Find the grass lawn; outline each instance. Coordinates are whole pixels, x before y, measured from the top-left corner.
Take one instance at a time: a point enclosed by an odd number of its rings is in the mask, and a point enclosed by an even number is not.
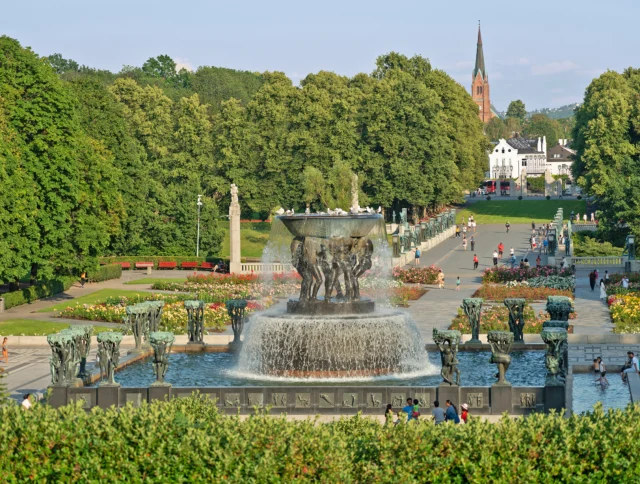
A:
[[[460,224],[462,217],[468,218],[472,214],[477,223],[484,224],[504,224],[507,220],[512,224],[528,224],[534,221],[538,223],[546,223],[552,221],[559,207],[564,208],[564,218],[567,220],[572,210],[581,214],[585,212],[586,204],[585,200],[528,200],[497,201],[483,201],[470,204],[456,213],[456,222]]]
[[[144,278],[127,282],[124,284],[128,285],[145,284],[150,284],[170,282],[182,282],[186,281],[186,275],[185,277],[171,278]]]
[[[268,241],[271,225],[269,222],[261,222],[257,223],[245,222],[241,224],[241,257],[261,258],[264,247]],[[228,220],[220,223],[224,230],[224,238],[222,242],[221,250],[218,256],[228,258],[230,255],[229,224]]]
[[[124,290],[118,289],[103,289],[87,295],[72,299],[69,299],[38,311],[39,312],[51,312],[55,310],[62,310],[72,305],[79,304],[95,304],[103,302],[109,297],[130,296],[141,294],[149,294],[145,291]]]
[[[0,322],[0,335],[5,336],[15,335],[16,336],[22,335],[27,336],[37,336],[46,335],[58,332],[69,327],[69,323],[59,322],[51,322],[26,319],[13,319]],[[94,334],[105,331],[112,331],[115,329],[101,326],[94,326]],[[89,321],[85,324],[91,324]]]

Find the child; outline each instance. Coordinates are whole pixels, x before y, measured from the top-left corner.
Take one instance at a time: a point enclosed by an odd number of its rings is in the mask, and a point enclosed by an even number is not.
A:
[[[460,289],[460,278],[458,275],[456,282],[456,291],[459,291]]]
[[[420,416],[420,410],[419,401],[418,399],[414,399],[413,402],[413,407],[412,418],[417,421]]]

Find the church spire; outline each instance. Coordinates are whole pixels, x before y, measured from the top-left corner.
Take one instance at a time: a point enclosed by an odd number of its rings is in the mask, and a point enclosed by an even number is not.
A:
[[[478,32],[478,36],[476,58],[475,66],[473,74],[474,79],[480,71],[482,78],[486,80],[487,77],[486,74],[484,59],[482,41],[480,26],[480,22],[479,21]]]

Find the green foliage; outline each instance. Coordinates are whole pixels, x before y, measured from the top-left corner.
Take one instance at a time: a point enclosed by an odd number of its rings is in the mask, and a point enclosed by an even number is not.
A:
[[[539,176],[535,177],[527,177],[527,187],[530,191],[544,194],[545,188],[545,180],[544,176]]]
[[[492,141],[497,141],[500,139],[505,139],[510,138],[511,133],[505,123],[502,119],[498,117],[493,117],[485,127],[485,133],[488,139]]]
[[[575,257],[596,256],[621,256],[624,249],[621,247],[616,247],[607,241],[598,241],[590,232],[584,231],[579,231],[572,234],[574,253]]]
[[[573,148],[577,150],[572,168],[574,176],[586,193],[595,197],[599,210],[599,220],[603,231],[618,232],[624,223],[636,236],[640,235],[640,145],[639,127],[640,105],[637,100],[640,90],[640,70],[629,68],[621,74],[613,71],[608,71],[592,81],[586,90],[584,103],[576,110],[576,123],[573,133]],[[612,232],[611,241],[617,235]]]
[[[524,121],[527,113],[526,112],[525,104],[520,100],[513,100],[509,105],[506,114],[506,118],[515,118],[522,122]]]
[[[119,279],[122,273],[122,269],[121,265],[117,264],[110,264],[106,265],[101,265],[98,269],[92,270],[87,271],[87,277],[88,281],[93,282],[99,282],[107,280],[115,279]]]
[[[216,258],[189,256],[110,256],[106,257],[103,257],[98,260],[102,263],[110,265],[119,262],[129,262],[132,269],[135,269],[135,262],[152,262],[154,265],[154,269],[158,269],[158,262],[176,262],[179,267],[182,262],[197,262],[199,266],[203,261],[216,261]],[[122,268],[119,264],[118,268]]]
[[[525,136],[529,138],[534,138],[546,136],[547,148],[555,146],[560,138],[564,138],[564,130],[559,122],[548,117],[543,114],[535,114],[529,119],[528,119],[524,127]]]
[[[30,303],[36,300],[40,299],[61,293],[70,288],[77,279],[76,277],[66,276],[50,280],[41,281],[34,285],[18,291],[14,291],[6,293],[2,296],[5,300],[5,308],[7,309],[24,304]]]
[[[10,396],[8,391],[7,386],[4,380],[6,375],[5,374],[5,369],[0,367],[0,408],[11,403]]]
[[[134,482],[261,482],[269,479],[275,482],[496,482],[574,482],[581,479],[596,482],[630,482],[639,471],[636,459],[640,412],[637,406],[605,413],[600,405],[592,412],[566,419],[560,414],[539,414],[517,419],[504,418],[495,424],[473,417],[467,425],[444,424],[435,426],[427,417],[414,424],[385,426],[376,421],[358,416],[324,424],[311,420],[289,421],[283,417],[269,417],[258,414],[245,419],[221,415],[214,402],[202,397],[190,397],[120,409],[84,411],[79,404],[57,410],[45,405],[36,405],[27,413],[15,405],[1,408],[0,413],[3,422],[9,422],[0,441],[0,453],[11,458],[0,459],[0,473],[17,482],[102,482],[111,481]],[[606,435],[607,445],[585,445],[602,440]]]

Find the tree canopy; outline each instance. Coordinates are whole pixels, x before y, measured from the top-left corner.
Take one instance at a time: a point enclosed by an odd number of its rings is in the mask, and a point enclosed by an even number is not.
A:
[[[506,118],[515,118],[523,122],[525,119],[527,114],[525,104],[520,100],[513,100],[509,105],[506,114]]]

